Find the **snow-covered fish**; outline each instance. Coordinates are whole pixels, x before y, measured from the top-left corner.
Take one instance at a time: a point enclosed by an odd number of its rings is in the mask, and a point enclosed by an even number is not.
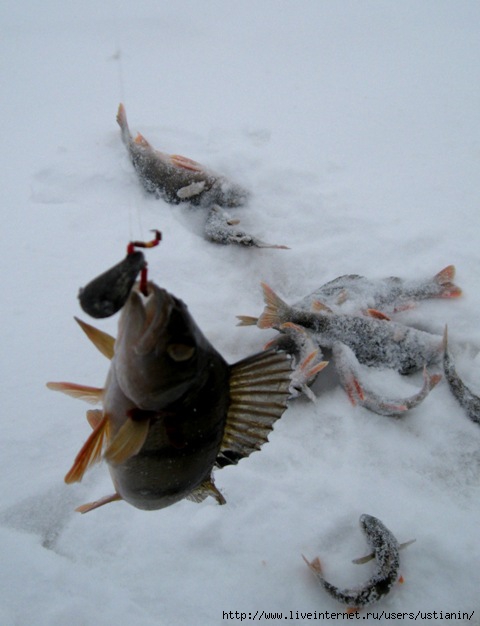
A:
[[[202,165],[186,157],[167,154],[154,149],[139,132],[135,139],[131,135],[128,124],[124,105],[120,103],[117,116],[117,121],[121,129],[122,140],[128,151],[132,162],[142,184],[147,191],[153,193],[171,203],[179,203],[185,201],[195,204],[209,205],[214,204],[233,207],[242,205],[246,202],[248,194],[244,189],[223,176],[211,171]]]
[[[275,348],[282,350],[293,356],[293,368],[290,387],[291,397],[296,397],[303,393],[312,401],[316,401],[316,397],[310,387],[316,378],[317,374],[328,365],[328,361],[323,360],[323,355],[318,345],[308,331],[303,327],[290,323],[285,323],[279,329],[279,334],[272,340],[266,344],[265,349]]]
[[[440,374],[430,374],[424,367],[422,388],[417,393],[405,398],[391,398],[386,395],[381,395],[368,388],[361,382],[360,365],[352,349],[341,342],[334,342],[332,352],[335,362],[335,367],[342,385],[353,404],[358,404],[378,414],[391,417],[401,417],[409,410],[419,405],[442,378]]]
[[[258,328],[277,328],[288,321],[304,327],[312,333],[322,348],[332,348],[335,342],[339,341],[350,347],[360,363],[371,366],[392,368],[404,375],[420,369],[429,364],[440,359],[442,347],[442,337],[402,325],[392,321],[370,317],[341,314],[336,314],[330,310],[314,312],[306,311],[289,306],[263,282],[264,299],[266,306],[257,323]],[[241,324],[249,324],[253,318],[242,316]]]
[[[464,382],[460,378],[456,370],[454,360],[448,349],[448,332],[446,327],[444,332],[444,336],[443,349],[444,347],[443,364],[445,377],[454,396],[465,411],[470,419],[475,423],[480,424],[480,397],[474,394]]]
[[[337,601],[348,606],[351,613],[376,602],[389,593],[394,584],[403,580],[399,575],[400,561],[399,554],[400,546],[397,540],[388,528],[378,519],[372,515],[362,514],[359,520],[360,526],[365,535],[368,544],[373,551],[377,567],[376,571],[366,584],[358,588],[342,590],[325,580],[319,557],[310,562],[304,557],[305,561],[324,589]]]
[[[295,303],[294,307],[299,309],[310,310],[316,302],[320,302],[338,312],[357,313],[361,311],[380,311],[387,316],[399,310],[411,307],[417,301],[430,298],[450,298],[459,297],[462,293],[460,288],[452,282],[455,275],[455,267],[451,265],[438,272],[433,278],[425,279],[404,279],[397,277],[390,277],[382,279],[372,280],[360,275],[345,275],[328,282],[310,294]]]
[[[226,501],[213,483],[212,468],[233,464],[257,450],[266,442],[274,423],[284,412],[289,394],[291,368],[289,355],[273,350],[254,355],[232,365],[228,364],[201,332],[182,301],[152,282],[142,280],[133,287],[121,312],[116,340],[82,321],[81,326],[98,349],[112,360],[104,388],[89,387],[66,382],[47,384],[51,388],[91,402],[101,402],[104,408],[88,412],[87,417],[93,431],[78,454],[64,481],[68,483],[80,481],[87,469],[101,458],[103,448],[115,488],[115,493],[78,509],[83,513],[120,498],[138,508],[150,510],[166,507],[184,498],[200,501],[210,494],[220,503]]]
[[[233,218],[219,206],[215,205],[210,208],[205,225],[205,235],[208,240],[217,243],[226,245],[234,243],[248,247],[288,249],[287,246],[281,245],[269,244],[246,232],[240,229],[234,228],[240,221]]]

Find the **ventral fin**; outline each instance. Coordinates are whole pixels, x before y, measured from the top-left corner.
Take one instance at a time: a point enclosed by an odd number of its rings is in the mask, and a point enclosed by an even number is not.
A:
[[[202,483],[185,498],[193,502],[200,503],[202,502],[209,496],[213,497],[220,505],[226,504],[226,501],[223,495],[217,488],[214,483],[212,477]]]
[[[282,351],[269,350],[250,357],[231,366],[230,385],[230,403],[222,442],[216,464],[220,467],[236,463],[261,447],[266,442],[276,420],[280,418],[287,406],[292,370],[290,357]]]
[[[68,484],[81,481],[86,470],[92,465],[100,460],[105,437],[108,436],[109,424],[108,416],[106,414],[95,428],[81,449],[76,458],[72,467],[66,475],[64,480]]]
[[[113,438],[106,450],[105,454],[105,458],[108,462],[116,464],[121,464],[138,453],[144,444],[148,434],[149,428],[149,419],[138,420],[127,417],[125,422]]]
[[[69,382],[49,382],[46,386],[51,390],[58,391],[77,399],[83,400],[92,404],[95,404],[101,401],[103,393],[103,389],[101,388],[85,386]]]
[[[74,318],[79,325],[98,350],[109,359],[112,359],[114,354],[114,349],[115,339],[108,334],[75,317]]]
[[[82,505],[76,508],[75,511],[79,512],[83,514],[91,511],[111,502],[118,501],[123,499],[118,493],[114,493],[114,494],[104,497],[96,501]]]
[[[374,559],[375,557],[375,553],[373,552],[371,553],[366,555],[362,557],[352,560],[352,563],[357,564],[364,564]],[[400,550],[404,549],[412,544],[417,540],[413,539],[408,541],[404,542],[399,545],[399,550]]]

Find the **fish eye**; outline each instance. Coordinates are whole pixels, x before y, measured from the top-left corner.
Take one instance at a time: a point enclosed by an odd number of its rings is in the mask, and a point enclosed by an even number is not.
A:
[[[195,346],[178,343],[170,343],[166,349],[168,354],[174,361],[179,362],[187,361],[193,357],[196,351]]]

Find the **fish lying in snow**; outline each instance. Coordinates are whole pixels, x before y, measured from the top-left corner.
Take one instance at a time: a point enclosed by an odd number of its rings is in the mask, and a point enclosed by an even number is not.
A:
[[[265,243],[256,237],[241,230],[231,228],[238,224],[239,220],[230,218],[232,217],[215,204],[209,211],[205,225],[205,234],[208,240],[220,244],[227,244],[236,243],[248,247],[287,249],[289,247],[282,245],[277,245]]]
[[[274,339],[267,343],[264,349],[270,349],[274,347],[284,351],[293,356],[293,369],[290,388],[291,397],[296,397],[302,393],[315,403],[316,398],[313,392],[310,388],[318,373],[328,365],[328,361],[324,361],[322,353],[310,334],[303,328],[297,325],[290,323],[285,323],[279,329],[280,333]]]
[[[334,342],[339,341],[351,348],[360,363],[371,366],[392,368],[403,374],[409,374],[439,360],[442,349],[442,337],[388,320],[372,317],[338,314],[328,309],[316,312],[306,311],[289,306],[266,285],[262,283],[266,307],[256,323],[259,328],[277,328],[288,322],[304,327],[313,334],[320,347],[332,349]],[[256,318],[245,316],[239,316],[241,326],[251,324]]]
[[[444,349],[443,366],[446,379],[454,396],[465,411],[470,419],[475,423],[480,424],[480,397],[474,394],[461,379],[457,373],[454,361],[452,356],[448,349],[448,331],[445,327],[443,347]]]
[[[154,149],[144,137],[139,133],[135,139],[131,135],[127,121],[125,107],[120,103],[117,115],[117,121],[121,129],[122,139],[129,153],[132,162],[141,182],[147,191],[162,197],[168,202],[175,203],[187,201],[193,204],[202,204],[206,205],[215,204],[232,207],[240,206],[246,202],[248,195],[244,189],[228,180],[224,177],[209,170],[202,165],[186,157],[167,154]]]
[[[239,220],[233,220],[221,210],[221,207],[237,207],[246,203],[249,194],[246,190],[221,175],[186,157],[167,154],[154,149],[139,132],[134,139],[130,132],[124,106],[120,103],[117,115],[117,121],[121,130],[121,136],[140,181],[147,192],[152,193],[170,203],[176,204],[184,202],[212,209],[209,214],[205,228],[205,237],[213,242],[225,244],[233,243],[251,247],[287,248],[286,247],[266,244],[255,237],[235,228]]]
[[[82,328],[100,351],[112,361],[104,388],[88,387],[67,382],[49,383],[48,387],[88,401],[102,403],[103,409],[88,412],[87,417],[93,431],[78,454],[65,480],[68,484],[81,480],[86,470],[103,455],[109,466],[116,493],[77,509],[86,512],[109,502],[122,499],[138,508],[149,510],[166,507],[184,498],[201,501],[209,494],[222,504],[226,501],[213,483],[212,469],[236,463],[262,446],[266,441],[274,423],[284,412],[289,394],[291,368],[289,355],[273,350],[254,355],[232,365],[228,365],[199,329],[182,301],[143,277],[134,285],[121,311],[116,339],[77,319]],[[116,299],[117,284],[112,286],[106,298]],[[98,297],[105,298],[104,283]]]
[[[335,362],[335,368],[341,383],[352,403],[360,405],[378,414],[390,417],[401,417],[409,410],[419,405],[442,378],[440,374],[430,374],[424,367],[422,388],[416,393],[406,398],[388,398],[369,389],[360,381],[360,365],[352,350],[342,342],[335,342],[332,348],[332,352]]]
[[[414,302],[430,298],[452,298],[461,296],[461,289],[452,282],[455,275],[455,267],[451,265],[438,272],[433,278],[425,279],[404,279],[395,277],[373,280],[357,275],[349,275],[341,276],[327,283],[294,304],[295,308],[306,310],[310,310],[315,303],[319,302],[338,312],[358,313],[364,311],[373,314],[378,311],[386,315],[411,307]]]
[[[399,575],[400,562],[399,551],[402,547],[388,528],[378,519],[370,515],[365,514],[360,516],[359,523],[369,545],[373,551],[377,566],[377,570],[365,585],[357,589],[340,589],[330,583],[324,578],[321,564],[318,557],[310,562],[304,557],[303,558],[324,589],[337,601],[348,606],[351,613],[376,602],[389,593],[394,584],[403,580]],[[365,562],[369,557],[356,561]],[[408,541],[403,547],[412,543]]]

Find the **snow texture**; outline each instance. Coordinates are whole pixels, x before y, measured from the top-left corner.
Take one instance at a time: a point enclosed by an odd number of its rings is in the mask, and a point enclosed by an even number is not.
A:
[[[318,556],[331,583],[348,589],[369,578],[375,564],[351,565],[351,558],[365,549],[356,521],[365,512],[380,518],[400,542],[416,538],[416,543],[400,553],[400,572],[406,580],[378,603],[378,611],[475,611],[471,621],[460,618],[442,623],[479,624],[480,429],[466,415],[443,381],[401,421],[386,419],[350,403],[329,365],[314,385],[316,404],[303,397],[293,400],[260,452],[214,475],[228,504],[181,502],[158,512],[145,512],[118,501],[82,516],[74,507],[113,492],[106,465],[98,465],[78,485],[66,486],[62,479],[89,433],[83,404],[44,388],[48,380],[68,380],[98,387],[104,382],[109,362],[94,349],[71,318],[81,314],[77,289],[123,258],[127,241],[151,239],[151,228],[163,231],[161,246],[146,253],[151,278],[186,302],[201,330],[230,363],[257,352],[276,333],[236,326],[236,314],[258,315],[262,308],[261,280],[292,304],[339,275],[356,274],[376,279],[394,275],[413,280],[431,276],[454,263],[463,298],[425,301],[395,318],[441,337],[446,323],[458,373],[475,393],[479,391],[480,305],[479,185],[480,175],[480,4],[466,0],[342,1],[223,0],[38,2],[5,0],[0,7],[1,118],[6,135],[2,152],[2,376],[0,625],[5,626],[143,626],[241,623],[223,613],[254,612],[339,611],[343,609],[318,586],[300,555]],[[119,103],[124,101],[132,133],[139,131],[159,150],[192,158],[252,192],[246,207],[230,210],[243,229],[264,241],[289,245],[290,251],[215,245],[204,238],[205,213],[148,196],[139,183],[114,120]],[[421,387],[421,371],[408,378],[384,371],[393,398]],[[116,317],[97,323],[105,332],[116,335]]]

